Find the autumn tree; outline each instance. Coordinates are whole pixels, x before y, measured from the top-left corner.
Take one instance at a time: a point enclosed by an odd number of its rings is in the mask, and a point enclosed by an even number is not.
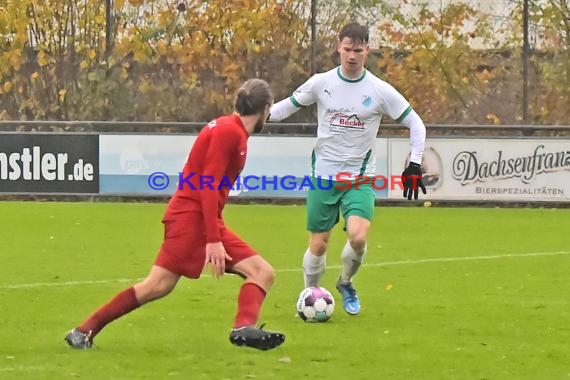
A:
[[[102,119],[108,116],[109,103],[120,90],[119,83],[114,78],[110,78],[108,70],[109,65],[104,56],[104,27],[105,23],[104,2],[90,0],[80,2],[76,1],[24,0],[22,1],[4,1],[1,6],[0,35],[1,50],[0,55],[1,107],[4,118],[19,119],[78,119],[91,116]]]
[[[529,104],[531,118],[530,123],[551,124],[570,124],[570,116],[567,111],[570,100],[570,3],[566,0],[554,0],[544,1],[536,0],[530,2],[531,48],[531,61],[534,71],[530,81],[531,94]],[[518,4],[513,10],[513,21],[522,26],[522,4]],[[507,43],[511,46],[522,46],[521,34],[513,33]],[[517,48],[517,54],[518,61],[520,63],[521,49]]]
[[[114,0],[113,5],[114,45],[110,56],[105,55],[105,17],[104,2],[89,0],[82,2],[67,0],[0,1],[2,9],[0,24],[0,57],[1,105],[4,118],[21,119],[122,120],[206,120],[230,109],[234,92],[243,80],[255,76],[269,80],[275,89],[291,88],[297,77],[307,75],[309,55],[302,43],[306,36],[305,21],[295,8],[299,1],[261,1],[239,0],[229,2],[221,0],[202,2],[189,1],[169,2],[162,1]]]
[[[415,16],[411,16],[404,8],[384,5],[381,12],[387,17],[378,27],[383,41],[379,52],[380,58],[377,62],[379,75],[391,83],[410,99],[410,101],[427,123],[468,123],[471,117],[470,110],[477,106],[478,102],[488,89],[488,85],[494,74],[487,67],[481,52],[472,47],[490,39],[485,17],[466,3],[451,3],[440,9],[432,10],[427,3],[416,4]],[[477,121],[485,123],[495,115],[490,110]]]
[[[106,46],[105,2],[93,0],[0,0],[0,118],[19,119],[204,121],[231,109],[233,93],[242,81],[251,77],[260,77],[270,81],[278,100],[286,96],[311,75],[310,0],[214,0],[208,1],[114,0],[112,14],[112,50]],[[396,7],[383,0],[333,0],[318,2],[316,67],[322,72],[338,64],[333,59],[338,31],[348,20],[369,24],[374,46],[366,67],[389,82],[404,94],[428,123],[520,123],[521,99],[520,42],[522,23],[518,4],[513,7],[512,22],[503,32],[506,42],[495,39],[487,17],[465,2],[455,1],[435,9],[432,2],[401,1]],[[533,0],[531,16],[540,44],[534,44],[531,110],[535,123],[568,123],[567,106],[569,93],[569,13],[567,0]],[[315,121],[312,112],[300,112],[288,121]],[[488,50],[494,43],[497,50]]]
[[[231,109],[233,94],[244,79],[256,76],[268,80],[274,88],[287,88],[295,74],[303,73],[303,65],[309,57],[303,54],[299,40],[304,37],[303,21],[291,9],[292,1],[241,1],[184,2],[159,8],[152,13],[143,5],[131,5],[131,11],[135,10],[136,16],[126,23],[122,32],[126,38],[118,39],[114,51],[123,56],[133,54],[133,64],[129,64],[124,73],[137,72],[137,95],[142,104],[157,103],[153,109],[156,115],[144,115],[144,119],[169,119],[204,120]]]

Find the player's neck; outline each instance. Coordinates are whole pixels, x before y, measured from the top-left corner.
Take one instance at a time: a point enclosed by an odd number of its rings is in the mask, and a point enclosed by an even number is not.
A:
[[[255,124],[256,124],[258,120],[258,116],[256,115],[249,115],[245,116],[239,115],[236,113],[240,118],[245,129],[249,135],[253,134],[255,128]]]
[[[359,79],[363,74],[365,70],[364,66],[354,72],[347,72],[341,65],[340,69],[341,75],[345,78],[352,80]]]

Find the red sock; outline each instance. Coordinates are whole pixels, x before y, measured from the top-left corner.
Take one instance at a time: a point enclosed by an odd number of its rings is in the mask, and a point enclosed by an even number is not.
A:
[[[85,321],[78,327],[78,330],[85,333],[92,331],[91,336],[92,338],[96,335],[109,323],[132,311],[140,306],[136,296],[134,288],[131,287],[119,293],[111,300],[96,311]]]
[[[234,324],[235,328],[247,325],[254,325],[257,321],[262,303],[263,303],[266,293],[263,289],[256,284],[250,282],[246,282],[241,286],[238,298],[238,309]]]

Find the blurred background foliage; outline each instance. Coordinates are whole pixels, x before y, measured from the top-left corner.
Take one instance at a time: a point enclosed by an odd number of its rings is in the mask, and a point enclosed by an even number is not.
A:
[[[314,47],[311,36],[311,0],[217,0],[201,1],[179,0],[0,0],[0,120],[205,121],[232,110],[233,92],[246,78],[259,77],[269,81],[278,100],[288,96],[311,75],[311,61],[320,73],[338,64],[335,52],[337,33],[347,21],[357,21],[369,25],[372,37],[367,69],[393,85],[404,94],[427,123],[448,124],[570,124],[568,109],[570,96],[570,13],[568,0],[530,1],[531,53],[529,75],[528,120],[523,120],[522,104],[523,72],[522,66],[523,2],[514,0],[491,1],[491,9],[467,0],[395,1],[366,0],[362,1],[335,0],[318,2],[316,24],[318,34]],[[314,122],[314,108],[295,114],[289,121]]]

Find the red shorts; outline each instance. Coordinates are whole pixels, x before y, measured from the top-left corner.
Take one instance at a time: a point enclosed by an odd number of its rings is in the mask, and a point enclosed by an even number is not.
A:
[[[164,239],[154,264],[177,274],[190,278],[199,278],[205,263],[206,232],[204,227],[202,214],[198,212],[186,212],[164,220]],[[242,260],[257,254],[253,249],[225,226],[222,220],[218,220],[222,243],[228,255],[232,258],[231,262],[226,261],[226,271]]]

